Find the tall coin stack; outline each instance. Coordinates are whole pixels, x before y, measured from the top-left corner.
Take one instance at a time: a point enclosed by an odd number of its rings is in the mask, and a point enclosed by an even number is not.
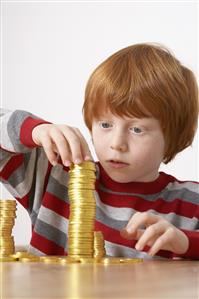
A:
[[[12,235],[12,231],[14,224],[16,216],[16,201],[14,200],[0,200],[0,257],[5,257],[14,254],[15,250],[14,241],[14,239]]]
[[[96,169],[94,163],[89,161],[90,162],[84,162],[78,165],[76,164],[72,165],[69,172],[70,177],[69,180],[68,189],[70,204],[69,229],[68,227],[68,256],[73,257],[77,257],[94,258],[94,226],[96,214],[96,206],[94,194],[96,177],[95,174]]]

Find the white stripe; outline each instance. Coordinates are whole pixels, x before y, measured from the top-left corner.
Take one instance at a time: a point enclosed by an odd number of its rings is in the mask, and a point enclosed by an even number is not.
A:
[[[8,112],[8,113],[1,117],[1,127],[5,129],[1,130],[1,141],[3,148],[7,148],[5,149],[12,152],[15,152],[15,150],[12,143],[11,142],[10,138],[7,131],[7,124],[10,118],[13,113],[13,110],[12,112]],[[5,112],[7,111],[2,111]]]
[[[131,217],[134,212],[135,214],[135,211],[134,210],[130,208],[114,207],[106,205],[102,203],[99,196],[97,192],[95,192],[96,204],[109,218],[111,216],[112,219],[122,221],[128,221]]]
[[[29,245],[28,249],[28,253],[29,252],[37,256],[42,256],[46,255],[46,254],[36,248],[31,245]]]
[[[68,219],[65,218],[56,213],[49,209],[43,206],[42,205],[39,212],[38,219],[39,219],[44,222],[52,226],[66,234],[68,230]]]
[[[199,184],[192,182],[186,182],[182,183],[176,182],[172,182],[168,184],[166,188],[170,191],[181,190],[184,188],[192,192],[199,193]]]

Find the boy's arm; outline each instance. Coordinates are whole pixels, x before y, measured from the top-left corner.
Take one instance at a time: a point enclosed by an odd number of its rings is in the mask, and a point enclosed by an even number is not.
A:
[[[14,154],[30,152],[34,147],[37,147],[32,138],[32,131],[36,126],[40,124],[49,123],[28,112],[20,110],[10,111],[3,109],[0,110],[1,124],[1,147],[2,151],[7,151]],[[2,163],[2,158],[1,161]]]
[[[30,211],[33,203],[34,191],[34,187],[36,179],[40,174],[40,182],[44,181],[45,176],[48,168],[48,161],[42,148],[38,148],[32,139],[32,131],[34,127],[40,124],[47,123],[47,122],[25,111],[10,111],[1,109],[1,132],[0,165],[0,180],[12,195],[14,197],[26,208]],[[42,190],[43,186],[41,182],[38,188]]]

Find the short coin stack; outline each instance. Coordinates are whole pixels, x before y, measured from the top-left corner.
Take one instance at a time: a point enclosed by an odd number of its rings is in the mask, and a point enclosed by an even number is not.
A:
[[[14,239],[12,235],[12,231],[14,224],[16,216],[16,201],[14,200],[0,200],[0,258],[3,258],[8,256],[14,253],[15,252]]]
[[[94,194],[96,177],[95,174],[96,169],[94,163],[89,161],[90,162],[84,162],[78,165],[76,164],[72,165],[69,172],[70,177],[68,186],[68,190],[70,202],[70,212],[68,234],[68,257],[77,257],[94,258],[94,227],[96,212],[96,206]]]
[[[94,258],[101,258],[105,256],[106,254],[104,242],[104,238],[102,233],[101,231],[98,231],[94,232]]]

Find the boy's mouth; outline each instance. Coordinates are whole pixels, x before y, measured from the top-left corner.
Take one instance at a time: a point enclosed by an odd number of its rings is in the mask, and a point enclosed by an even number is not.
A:
[[[110,167],[115,168],[123,168],[128,166],[129,164],[125,162],[118,160],[107,160],[108,163]]]

